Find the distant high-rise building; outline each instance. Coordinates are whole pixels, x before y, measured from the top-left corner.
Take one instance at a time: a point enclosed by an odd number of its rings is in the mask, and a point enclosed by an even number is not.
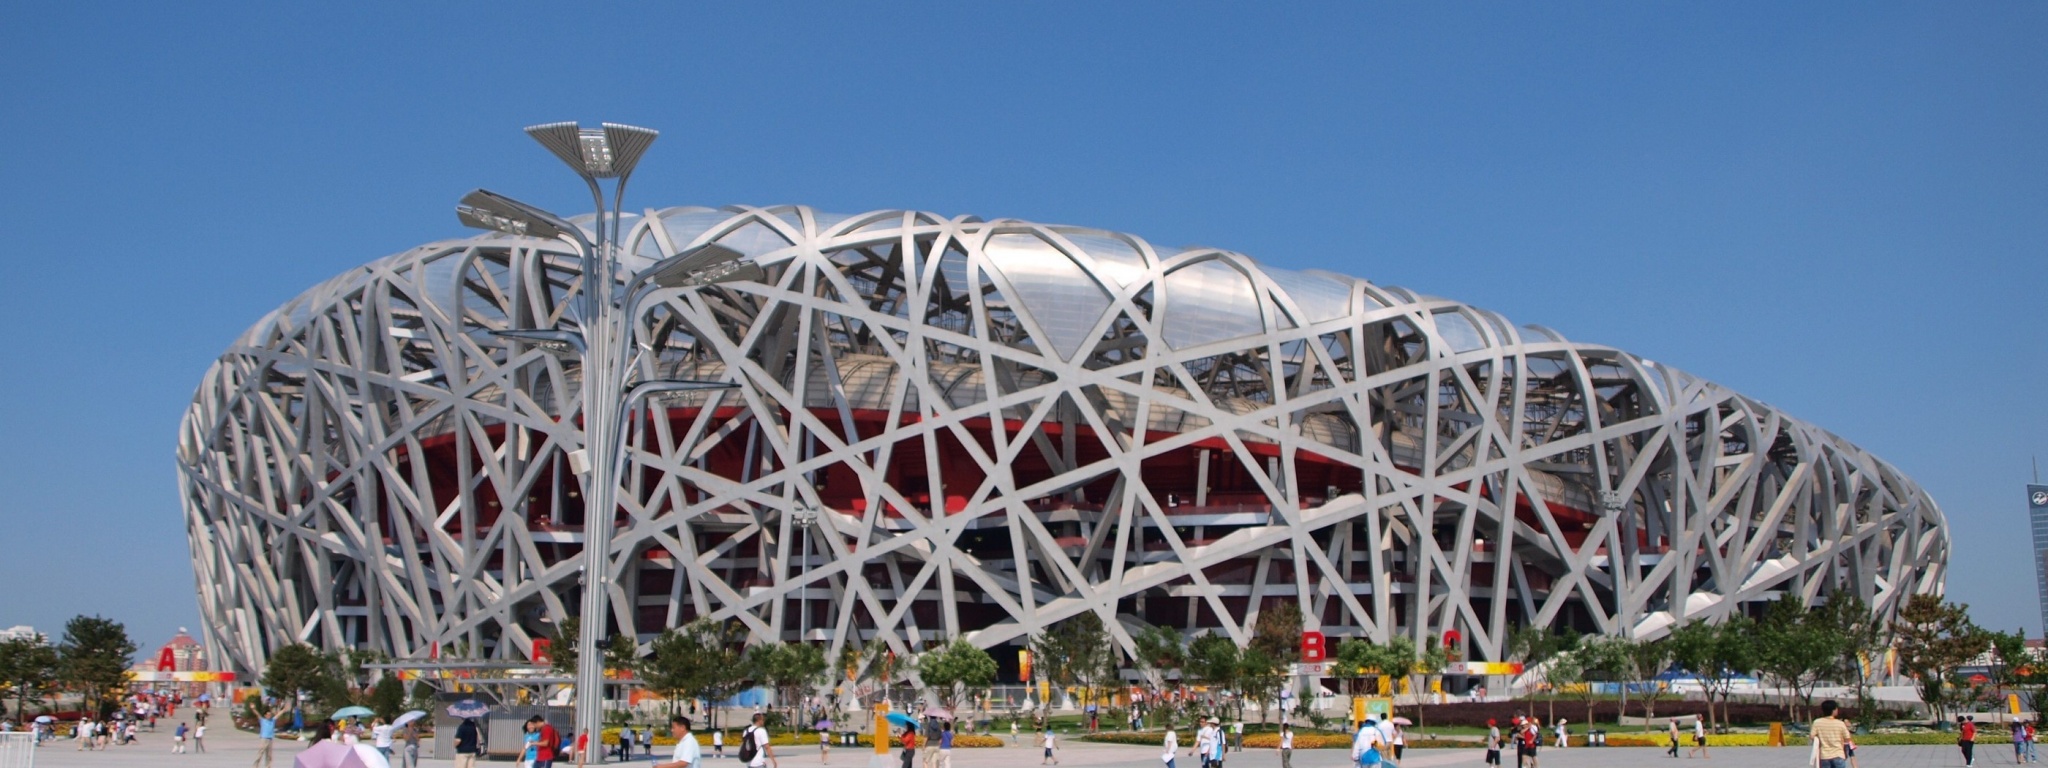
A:
[[[2032,536],[2032,557],[2037,583],[2037,595],[2040,601],[2044,630],[2048,630],[2048,485],[2029,484],[2028,491],[2030,525]]]

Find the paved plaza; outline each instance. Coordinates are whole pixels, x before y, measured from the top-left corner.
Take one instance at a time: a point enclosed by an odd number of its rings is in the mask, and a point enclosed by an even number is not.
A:
[[[36,752],[36,768],[81,768],[103,766],[156,766],[198,768],[246,768],[255,754],[256,740],[252,734],[230,730],[210,731],[208,754],[170,754],[168,732],[141,735],[141,744],[92,752],[76,751],[72,742],[52,742]],[[1619,768],[1623,766],[1739,766],[1743,768],[1797,768],[1807,763],[1808,748],[1717,748],[1705,760],[1673,759],[1652,748],[1576,748],[1542,751],[1541,768]],[[1158,747],[1062,742],[1060,768],[1161,768]],[[1859,768],[1932,768],[1962,765],[1957,749],[1951,746],[1872,747],[1859,751]],[[954,751],[954,768],[1026,768],[1039,764],[1040,751],[1027,745],[994,749],[962,749]],[[1411,750],[1401,767],[1482,766],[1483,751],[1476,749]],[[1296,768],[1344,768],[1350,764],[1345,750],[1300,750],[1292,758]],[[1231,754],[1227,768],[1278,768],[1278,756],[1270,749]],[[863,768],[871,754],[866,750],[841,748],[832,750],[830,767]],[[820,765],[816,748],[791,752],[779,750],[782,768],[813,768]],[[1978,750],[1978,766],[2013,765],[2011,749],[2004,745],[1988,745]],[[300,746],[296,741],[279,741],[276,765],[289,767]],[[707,758],[708,768],[743,768],[735,758]],[[421,764],[433,768],[452,766],[453,761],[424,759]],[[1195,766],[1183,746],[1176,768]],[[892,754],[888,768],[898,765]],[[486,765],[516,765],[508,761]],[[644,757],[634,763],[648,765]]]

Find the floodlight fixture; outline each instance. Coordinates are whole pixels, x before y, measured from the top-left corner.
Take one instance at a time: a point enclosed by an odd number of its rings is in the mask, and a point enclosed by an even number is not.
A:
[[[638,275],[638,279],[659,288],[685,288],[745,280],[758,281],[765,277],[765,270],[744,254],[730,247],[715,242],[698,246],[660,261]]]
[[[544,350],[563,355],[582,355],[587,347],[582,334],[574,331],[547,329],[506,329],[490,331],[491,335],[503,338],[515,339]]]
[[[568,238],[587,246],[581,229],[561,217],[535,206],[483,189],[476,189],[464,196],[457,207],[458,219],[466,226],[517,235],[547,239]]]
[[[603,123],[601,129],[584,129],[574,122],[556,122],[527,127],[526,132],[579,174],[591,179],[622,178],[630,175],[642,155],[659,134],[655,130],[623,124]]]

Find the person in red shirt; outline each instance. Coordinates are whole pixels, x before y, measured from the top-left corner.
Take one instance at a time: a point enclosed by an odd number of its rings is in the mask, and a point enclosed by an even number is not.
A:
[[[1958,716],[1959,734],[1958,745],[1961,751],[1966,767],[1974,765],[1974,745],[1976,730],[1973,718]]]
[[[544,720],[539,724],[540,732],[538,757],[534,764],[534,768],[551,768],[556,757],[561,753],[561,739],[559,731]]]
[[[918,739],[915,726],[906,725],[901,736],[902,754],[902,768],[915,768],[915,757],[918,744]]]

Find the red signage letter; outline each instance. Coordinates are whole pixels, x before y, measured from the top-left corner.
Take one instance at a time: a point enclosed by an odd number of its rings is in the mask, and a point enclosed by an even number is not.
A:
[[[1320,663],[1326,659],[1326,649],[1325,638],[1322,632],[1310,630],[1303,632],[1301,646],[1301,663]]]

